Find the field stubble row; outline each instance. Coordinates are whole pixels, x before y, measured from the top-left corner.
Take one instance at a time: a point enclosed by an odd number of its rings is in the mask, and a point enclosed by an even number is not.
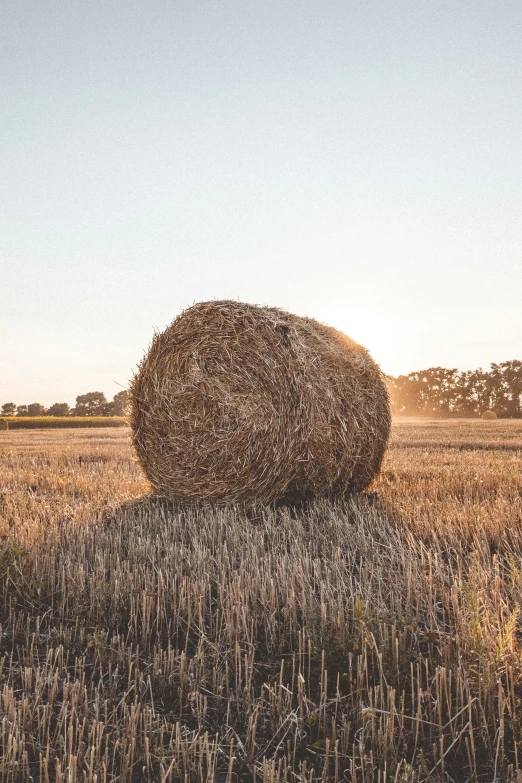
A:
[[[0,777],[2,781],[245,781],[384,781],[516,780],[522,759],[522,422],[425,422],[396,422],[392,442],[375,494],[341,502],[321,502],[299,510],[183,510],[147,496],[148,486],[133,455],[126,430],[0,432],[0,567],[1,676]]]

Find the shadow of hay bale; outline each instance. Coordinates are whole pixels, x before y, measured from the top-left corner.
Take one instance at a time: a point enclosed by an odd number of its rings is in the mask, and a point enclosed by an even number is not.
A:
[[[400,515],[377,491],[352,495],[347,494],[343,497],[310,498],[291,503],[279,502],[268,505],[253,505],[247,506],[236,504],[225,506],[216,506],[209,503],[183,503],[177,500],[151,493],[126,502],[106,513],[101,520],[101,525],[108,530],[114,525],[132,526],[133,522],[139,525],[147,525],[150,519],[160,520],[163,525],[172,521],[175,525],[191,529],[196,520],[222,519],[227,525],[238,525],[243,531],[248,532],[248,528],[261,524],[276,525],[284,521],[307,519],[310,523],[319,525],[325,514],[339,514],[354,522],[357,514],[371,512],[372,516],[379,515],[400,524]]]

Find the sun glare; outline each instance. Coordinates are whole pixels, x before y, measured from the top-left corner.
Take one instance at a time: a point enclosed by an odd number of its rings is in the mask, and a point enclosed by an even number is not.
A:
[[[332,309],[317,315],[317,319],[341,331],[351,338],[365,347],[379,364],[384,372],[393,374],[400,358],[399,353],[400,341],[398,337],[398,330],[396,321],[391,319],[383,313],[359,303],[351,303],[341,306],[337,306]]]

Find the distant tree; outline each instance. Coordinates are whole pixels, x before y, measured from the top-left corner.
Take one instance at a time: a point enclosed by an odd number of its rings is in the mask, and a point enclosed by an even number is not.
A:
[[[47,411],[47,415],[52,416],[56,416],[61,417],[70,415],[70,407],[68,403],[64,402],[65,403],[54,403]]]
[[[1,414],[4,416],[14,416],[16,412],[16,404],[11,402],[7,402],[9,403],[4,403],[1,408]]]
[[[43,416],[46,414],[46,410],[44,406],[39,403],[32,403],[27,406],[27,415],[35,417],[39,416]]]
[[[78,416],[95,416],[104,415],[104,409],[107,404],[107,400],[105,396],[102,392],[92,392],[87,394],[76,396],[76,406],[73,410],[73,413]]]
[[[411,415],[428,415],[432,416],[449,415],[456,403],[455,392],[456,380],[458,373],[456,369],[448,369],[436,367],[396,378],[389,379],[388,384],[392,402],[392,408],[395,413],[405,413]]]
[[[16,411],[16,415],[19,416],[27,416],[28,414],[28,406],[26,405],[18,405]]]
[[[492,373],[480,368],[476,370],[461,373],[461,384],[465,389],[467,404],[463,409],[461,415],[466,415],[466,411],[472,410],[473,414],[480,415],[485,411],[494,409],[499,403],[499,392],[500,378],[498,378]]]
[[[104,411],[105,415],[114,416],[124,416],[128,415],[130,407],[129,392],[125,390],[116,394],[111,402],[108,402],[104,407]]]
[[[483,409],[484,404],[483,401],[488,395],[486,377],[481,369],[474,371],[468,371],[459,373],[455,378],[455,386],[453,394],[454,398],[452,412],[455,416],[469,417],[473,417],[479,414]]]
[[[522,417],[522,362],[518,360],[513,360],[491,365],[491,376],[493,383],[495,392],[494,409],[499,415],[512,418],[518,418]]]
[[[456,382],[458,375],[457,369],[447,369],[440,367],[434,367],[421,372],[412,374],[418,376],[416,380],[421,383],[418,387],[418,392],[419,406],[423,413],[436,416],[439,415],[448,415],[453,411],[456,401],[455,394]]]
[[[522,361],[513,360],[491,365],[490,371],[485,371],[480,368],[476,370],[460,372],[454,369],[432,368],[396,378],[388,377],[387,381],[394,413],[401,413],[411,415],[443,415],[472,417],[482,415],[483,411],[492,410],[502,417],[522,418]]]

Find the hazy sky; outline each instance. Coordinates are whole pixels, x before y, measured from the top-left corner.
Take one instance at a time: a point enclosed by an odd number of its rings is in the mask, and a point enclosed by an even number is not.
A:
[[[75,395],[99,389],[111,397],[127,384],[155,329],[163,329],[183,308],[197,301],[224,297],[278,306],[334,324],[368,347],[385,371],[396,374],[435,365],[470,368],[522,355],[522,2],[497,0],[333,0],[99,1],[8,0],[2,4],[0,34],[0,402],[74,402]]]

